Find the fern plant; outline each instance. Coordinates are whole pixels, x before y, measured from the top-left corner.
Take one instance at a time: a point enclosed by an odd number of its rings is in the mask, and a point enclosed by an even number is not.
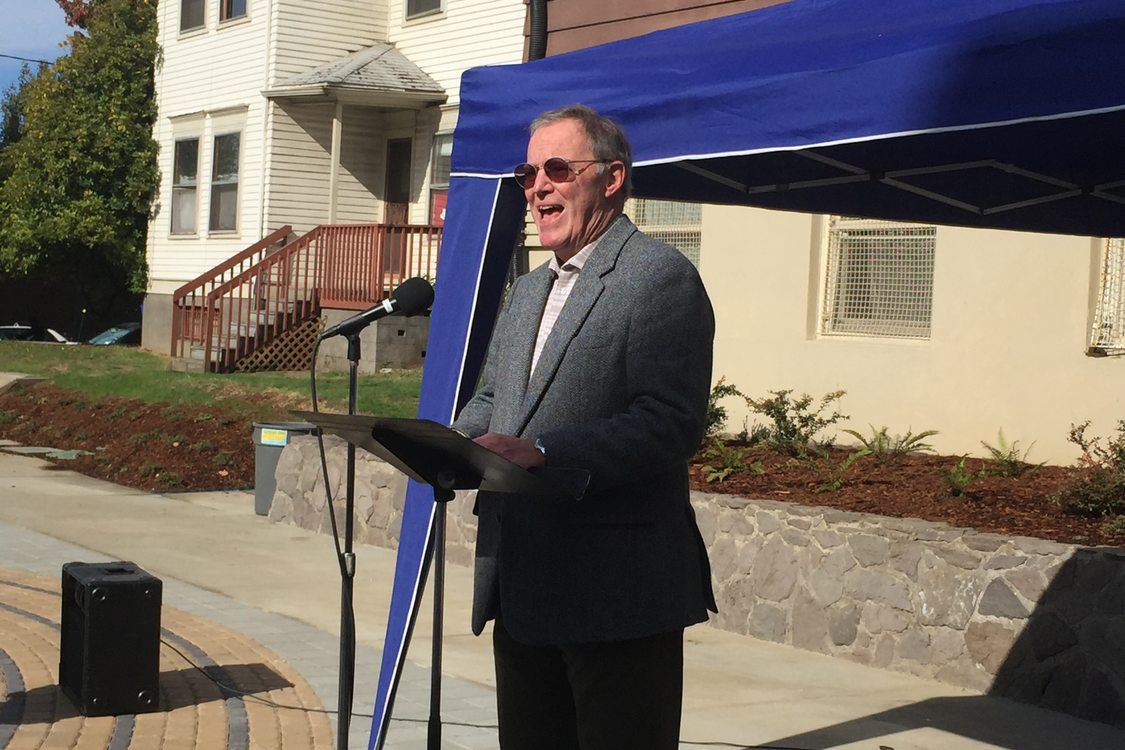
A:
[[[817,492],[832,492],[838,490],[847,483],[846,472],[861,459],[872,454],[870,450],[864,448],[853,452],[846,457],[841,463],[833,467],[829,480],[817,487]]]
[[[939,470],[949,486],[951,494],[955,497],[962,497],[970,485],[984,474],[973,474],[966,466],[967,456],[962,456],[956,465],[949,467],[944,467]]]
[[[894,463],[904,456],[913,453],[932,451],[932,446],[924,441],[928,438],[938,434],[937,430],[928,430],[915,434],[909,430],[903,435],[890,435],[887,426],[882,426],[878,429],[869,424],[871,435],[867,437],[854,430],[846,429],[842,431],[857,439],[868,454],[872,456],[880,463],[886,465]]]
[[[701,455],[708,462],[701,466],[701,471],[704,481],[708,483],[720,482],[732,476],[742,473],[749,472],[757,474],[764,474],[764,468],[760,462],[747,462],[749,449],[733,446],[729,446],[719,437],[713,436]]]
[[[1029,470],[1039,468],[1042,464],[1034,465],[1028,462],[1027,458],[1033,446],[1034,442],[1024,451],[1020,451],[1019,440],[1008,443],[1001,427],[998,433],[998,444],[994,446],[982,440],[981,445],[989,452],[991,460],[999,475],[1006,477],[1017,477]]]

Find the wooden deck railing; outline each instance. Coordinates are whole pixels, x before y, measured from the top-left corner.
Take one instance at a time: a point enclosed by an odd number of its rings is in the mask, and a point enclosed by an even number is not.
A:
[[[407,278],[421,276],[434,281],[441,235],[441,227],[429,225],[327,225],[321,227],[320,243],[323,250],[325,275],[321,287],[322,304],[326,307],[363,310],[383,300]]]
[[[209,272],[177,289],[173,297],[172,357],[203,360],[205,371],[230,372],[240,361],[290,328],[319,315],[322,308],[364,309],[380,302],[407,277],[420,276],[434,279],[442,229],[436,226],[322,225],[273,252],[268,250],[287,237],[292,230],[286,226]]]
[[[275,250],[286,242],[292,233],[292,226],[286,225],[217,266],[176,289],[173,295],[171,350],[172,357],[187,357],[189,342],[201,340],[201,330],[204,301],[218,288],[227,284],[233,279],[243,274],[261,262],[271,250]]]

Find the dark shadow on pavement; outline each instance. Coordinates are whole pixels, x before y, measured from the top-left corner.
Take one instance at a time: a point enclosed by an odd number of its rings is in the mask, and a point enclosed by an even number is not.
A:
[[[293,687],[292,683],[263,663],[246,663],[162,671],[160,675],[160,702],[157,711],[166,712],[181,708],[234,698],[258,696],[277,690]],[[77,707],[56,684],[11,693],[0,704],[0,716],[5,724],[48,724],[80,715]]]

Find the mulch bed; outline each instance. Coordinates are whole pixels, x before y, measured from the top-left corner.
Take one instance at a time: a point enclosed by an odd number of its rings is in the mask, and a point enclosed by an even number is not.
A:
[[[16,389],[0,395],[0,438],[12,439],[26,446],[42,446],[83,452],[73,459],[49,459],[61,466],[122,485],[150,491],[166,492],[247,488],[254,485],[253,421],[246,415],[221,406],[169,405],[115,397],[94,398],[49,384],[41,384],[32,388]]]
[[[701,466],[709,462],[699,456],[691,468],[694,490],[729,494],[907,518],[917,518],[1007,535],[1028,536],[1074,544],[1125,546],[1125,535],[1105,532],[1101,520],[1066,514],[1050,497],[1078,475],[1080,468],[1051,466],[1032,467],[1016,477],[995,476],[996,466],[980,459],[966,459],[964,471],[975,477],[984,471],[994,475],[972,481],[961,496],[955,496],[941,471],[955,466],[961,457],[910,454],[887,466],[867,456],[839,473],[849,451],[835,448],[826,459],[798,459],[763,449],[748,453],[746,463],[761,463],[761,473],[744,471],[717,482],[706,482]],[[30,446],[44,446],[85,452],[72,459],[47,458],[58,465],[123,485],[149,491],[170,492],[248,488],[254,484],[253,416],[219,405],[167,405],[113,397],[94,398],[49,384],[0,393],[0,436]]]
[[[859,459],[841,474],[837,471],[851,452],[837,447],[824,459],[799,459],[768,450],[753,450],[747,455],[746,463],[760,462],[762,473],[749,471],[738,473],[718,482],[705,482],[702,466],[713,462],[698,456],[692,467],[692,485],[695,490],[783,501],[904,518],[916,518],[1006,535],[1027,536],[1074,544],[1125,546],[1125,535],[1107,533],[1102,527],[1102,520],[1064,513],[1051,496],[1079,476],[1080,468],[1055,466],[1032,466],[1016,477],[997,476],[998,467],[993,462],[970,458],[964,462],[963,471],[977,478],[984,471],[988,476],[975,479],[956,497],[941,470],[956,467],[962,457],[910,453],[887,465],[869,457]],[[840,486],[831,488],[837,479]]]

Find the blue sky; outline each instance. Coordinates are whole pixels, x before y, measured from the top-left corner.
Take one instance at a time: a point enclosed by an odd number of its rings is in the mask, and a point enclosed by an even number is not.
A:
[[[0,0],[0,17],[4,20],[0,28],[0,54],[53,61],[64,52],[59,45],[72,29],[66,25],[63,12],[53,0]],[[17,60],[0,57],[0,94],[17,79],[22,63]]]

